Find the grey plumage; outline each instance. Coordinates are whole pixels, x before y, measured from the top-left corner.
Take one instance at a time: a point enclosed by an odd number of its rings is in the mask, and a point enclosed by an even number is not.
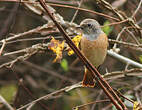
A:
[[[94,41],[92,40],[96,40],[99,35],[105,33],[101,30],[100,25],[96,20],[92,19],[86,19],[82,21],[80,25],[81,28],[83,32],[83,37],[85,37],[89,40]]]

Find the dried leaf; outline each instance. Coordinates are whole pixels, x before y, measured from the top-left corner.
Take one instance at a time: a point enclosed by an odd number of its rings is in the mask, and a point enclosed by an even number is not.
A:
[[[133,106],[133,110],[142,110],[142,107],[139,102],[135,101]]]
[[[62,58],[62,52],[64,48],[64,41],[60,42],[59,40],[54,39],[54,37],[52,37],[52,38],[49,45],[48,46],[49,49],[53,51],[56,55],[56,58],[52,61],[55,62],[60,62],[60,61]]]
[[[78,49],[80,41],[82,37],[82,35],[79,35],[75,36],[72,40],[73,42],[76,46]],[[67,51],[68,49],[68,55],[70,56],[74,54],[74,52],[68,45],[66,49]]]

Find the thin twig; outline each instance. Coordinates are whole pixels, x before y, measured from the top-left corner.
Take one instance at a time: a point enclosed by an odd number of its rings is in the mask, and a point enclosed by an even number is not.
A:
[[[3,43],[1,48],[0,51],[0,57],[2,55],[4,48],[6,44],[6,40],[2,40]]]
[[[142,64],[136,62],[126,57],[120,55],[115,52],[111,51],[113,50],[109,50],[107,51],[108,55],[109,55],[121,61],[122,62],[126,63],[127,64],[128,63],[133,66],[140,68],[142,68]]]
[[[142,76],[142,69],[138,68],[134,68],[134,69],[125,70],[121,71],[116,71],[108,73],[107,73],[104,75],[102,76],[107,80],[115,80],[116,79],[125,77],[130,76],[134,76],[134,77],[138,76]]]
[[[24,52],[29,54],[35,51],[38,52],[39,50],[43,50],[42,51],[47,49],[48,48],[48,44],[44,43],[41,44],[41,43],[37,44],[36,44],[31,47],[30,47],[23,49],[11,52],[3,54],[3,56],[6,56],[16,54],[23,53]]]
[[[31,110],[31,109],[35,104],[36,103],[32,103],[32,104],[28,106],[26,110]]]
[[[81,83],[80,82],[73,85],[69,86],[66,87],[51,93],[41,97],[23,106],[16,110],[21,110],[29,106],[34,103],[36,103],[41,100],[46,99],[46,100],[51,98],[55,96],[57,96],[63,93],[68,92],[76,88],[78,88],[82,87]]]
[[[118,25],[122,24],[123,23],[127,23],[128,21],[128,19],[127,19],[120,21],[111,23],[103,26],[99,26],[102,28],[107,26]]]
[[[77,15],[79,10],[77,9],[71,21],[71,23],[74,21]],[[78,6],[78,8],[80,8],[82,3],[83,3],[83,0],[81,0]]]
[[[125,31],[129,33],[130,34],[132,38],[136,43],[137,44],[139,45],[140,44],[138,40],[132,32],[127,29]]]
[[[118,41],[120,37],[126,28],[127,27],[124,27],[117,36],[116,41]],[[117,43],[115,43],[113,47],[113,49],[116,49]]]
[[[140,0],[139,4],[137,8],[131,17],[134,18],[137,13],[139,10],[141,6],[142,2],[142,0]]]
[[[3,98],[0,94],[0,102],[4,104],[9,110],[16,110]]]
[[[39,44],[41,43],[34,45],[31,47],[17,51],[9,53],[4,54],[6,55],[10,55],[18,53],[25,52],[25,54],[21,56],[20,56],[13,60],[9,62],[5,63],[1,65],[0,64],[0,68],[5,67],[6,66],[11,68],[13,65],[15,63],[20,60],[24,61],[25,60],[32,56],[33,55],[39,52],[44,51],[48,49],[48,44]]]
[[[18,42],[31,41],[36,40],[40,41],[38,40],[45,40],[50,38],[50,36],[46,36],[48,37],[43,37],[31,38],[19,39],[7,42],[6,43],[6,44],[10,44]],[[54,37],[57,38],[59,37]],[[61,38],[60,36],[59,38]],[[2,45],[1,43],[0,45]]]
[[[114,43],[121,44],[125,46],[139,48],[137,47],[142,47],[141,45],[136,45],[138,44],[131,43],[120,41],[115,40],[111,39],[109,39],[109,43]]]
[[[42,29],[46,29],[47,28],[47,24],[42,25],[44,26],[40,26],[34,29],[21,33],[18,34],[7,38],[5,39],[4,40],[7,42],[11,40],[13,40],[20,37],[31,34],[35,33],[39,33]],[[1,39],[0,43],[3,43],[3,40],[2,41]]]
[[[76,110],[77,107],[79,109],[85,106],[87,106],[91,104],[101,103],[106,102],[104,103],[109,102],[111,101],[109,99],[105,99],[103,100],[99,100],[88,103],[74,107],[73,110]]]
[[[126,14],[121,12],[121,11],[118,10],[113,7],[112,6],[110,3],[104,0],[96,0],[99,2],[97,3],[101,3],[99,4],[105,7],[105,8],[109,10],[116,15],[118,16],[116,17],[118,17],[120,21],[122,21],[126,19],[128,19],[128,22],[125,24],[131,26],[135,28],[135,30],[136,34],[138,31],[140,35],[141,36],[140,32],[141,34],[140,30],[136,30],[138,28],[140,28],[140,26],[136,24],[133,18],[131,16],[130,18],[126,16]]]
[[[106,15],[106,14],[101,13],[90,10],[82,8],[74,7],[75,6],[64,5],[52,3],[48,3],[48,5],[54,6],[68,8],[74,9],[78,10],[76,9],[83,11],[89,12],[90,13],[95,14],[106,17],[106,18],[115,20],[116,21],[120,21],[120,20],[114,17]],[[31,2],[27,1],[21,1],[21,3],[28,3],[35,4],[39,4],[39,2],[33,2],[29,1]],[[20,2],[17,0],[0,0],[3,1],[7,1],[16,2]]]

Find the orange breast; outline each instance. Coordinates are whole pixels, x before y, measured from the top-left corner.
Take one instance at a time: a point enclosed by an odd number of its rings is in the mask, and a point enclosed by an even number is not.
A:
[[[96,67],[97,67],[103,63],[107,53],[108,42],[108,38],[107,38],[106,34],[101,34],[96,40],[92,41],[88,40],[84,37],[82,38],[81,43],[81,50],[83,53],[92,64]]]

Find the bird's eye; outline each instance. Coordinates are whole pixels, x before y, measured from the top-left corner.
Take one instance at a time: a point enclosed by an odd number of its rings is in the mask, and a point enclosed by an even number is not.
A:
[[[88,24],[87,23],[88,27],[92,27],[92,24]]]

